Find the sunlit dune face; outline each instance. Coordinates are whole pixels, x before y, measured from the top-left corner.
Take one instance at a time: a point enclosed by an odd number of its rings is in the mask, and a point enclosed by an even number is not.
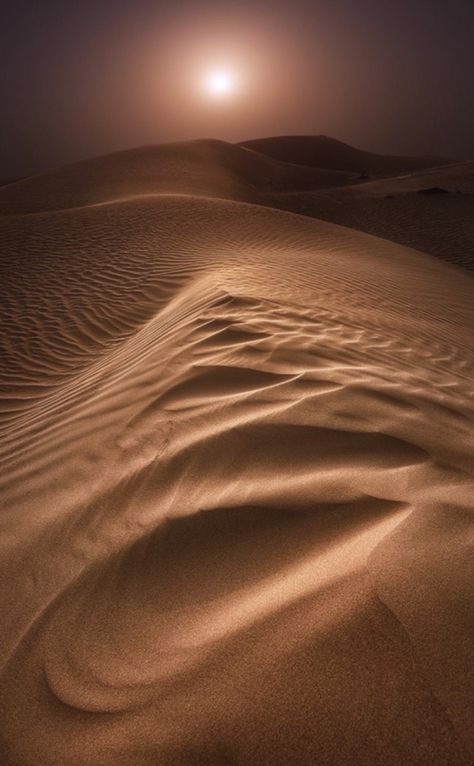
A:
[[[236,91],[236,81],[235,77],[231,72],[223,70],[216,70],[209,73],[205,79],[205,88],[208,94],[216,98],[227,97]]]

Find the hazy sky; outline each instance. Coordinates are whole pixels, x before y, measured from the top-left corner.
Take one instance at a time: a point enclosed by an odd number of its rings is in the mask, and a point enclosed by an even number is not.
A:
[[[0,177],[27,174],[92,155],[143,144],[202,137],[214,137],[235,141],[264,135],[322,133],[374,151],[397,153],[433,153],[456,157],[474,158],[474,0],[229,0],[221,2],[126,0],[38,1],[16,0],[2,19],[0,46],[0,78],[2,113],[0,143]],[[218,67],[233,71],[239,83],[234,96],[214,101],[201,86],[207,72]]]

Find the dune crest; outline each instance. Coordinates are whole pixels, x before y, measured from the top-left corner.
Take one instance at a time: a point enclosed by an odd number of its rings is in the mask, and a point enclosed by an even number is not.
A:
[[[449,164],[451,160],[438,157],[418,157],[381,155],[356,148],[336,139],[324,135],[314,136],[297,135],[262,138],[243,142],[240,145],[278,160],[306,166],[361,173],[392,174],[429,168],[439,165]]]

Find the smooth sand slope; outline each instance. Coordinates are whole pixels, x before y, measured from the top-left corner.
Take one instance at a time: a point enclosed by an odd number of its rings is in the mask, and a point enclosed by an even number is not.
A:
[[[2,209],[17,213],[0,217],[1,265],[0,488],[2,533],[0,539],[0,754],[4,766],[133,766],[259,765],[468,766],[474,757],[472,635],[473,361],[474,281],[469,272],[395,243],[326,222],[219,196],[239,197],[245,172],[236,164],[233,182],[214,149],[208,166],[185,184],[186,151],[177,162],[179,193],[164,191],[173,169],[143,182],[130,171],[130,152],[26,181],[1,190]],[[141,180],[147,173],[146,150],[139,150]],[[151,167],[162,149],[149,150]]]
[[[278,160],[306,166],[344,171],[384,175],[417,170],[446,164],[452,161],[445,158],[435,157],[424,157],[390,156],[377,154],[356,148],[330,137],[322,135],[316,136],[282,136],[256,139],[240,143],[240,145]]]
[[[44,175],[24,179],[6,188],[0,188],[0,215],[48,211],[114,201],[138,195],[165,193],[190,194],[258,202],[265,192],[305,191],[340,185],[354,178],[354,174],[330,169],[303,167],[279,161],[245,148],[222,141],[209,139],[139,148],[80,162]]]

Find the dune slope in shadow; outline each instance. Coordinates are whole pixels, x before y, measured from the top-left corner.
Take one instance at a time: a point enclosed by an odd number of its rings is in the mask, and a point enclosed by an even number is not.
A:
[[[296,135],[294,136],[281,136],[255,139],[243,142],[240,145],[275,159],[304,166],[333,169],[341,171],[387,175],[416,170],[447,164],[450,160],[438,157],[389,156],[366,151],[353,147],[343,142],[327,136]]]

